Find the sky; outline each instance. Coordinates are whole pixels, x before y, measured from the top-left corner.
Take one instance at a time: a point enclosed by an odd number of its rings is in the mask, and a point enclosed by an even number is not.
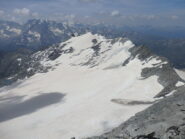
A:
[[[24,22],[29,19],[36,18],[41,18],[59,21],[63,21],[93,24],[101,23],[115,25],[130,25],[137,26],[141,25],[162,26],[184,26],[185,20],[185,0],[0,0],[0,19],[5,20],[10,20],[18,22]]]

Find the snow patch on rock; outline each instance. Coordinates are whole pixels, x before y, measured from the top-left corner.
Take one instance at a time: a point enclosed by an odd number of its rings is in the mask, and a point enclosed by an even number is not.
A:
[[[182,82],[178,81],[176,84],[177,87],[183,86],[185,84]]]

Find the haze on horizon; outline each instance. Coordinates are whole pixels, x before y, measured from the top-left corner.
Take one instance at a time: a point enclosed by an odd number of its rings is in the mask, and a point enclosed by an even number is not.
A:
[[[65,21],[77,23],[82,23],[95,24],[99,23],[117,25],[123,25],[138,26],[142,25],[147,26],[145,25],[154,26],[185,26],[184,22],[185,22],[185,0],[0,0],[0,20],[9,20],[19,22],[24,22],[29,19],[36,18],[41,18],[59,21]]]

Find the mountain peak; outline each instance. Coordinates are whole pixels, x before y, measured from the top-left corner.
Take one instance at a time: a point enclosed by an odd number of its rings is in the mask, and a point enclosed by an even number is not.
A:
[[[167,60],[153,54],[143,47],[135,46],[130,40],[126,38],[109,39],[97,34],[87,33],[83,35],[75,36],[68,40],[57,45],[54,45],[44,50],[37,52],[25,59],[19,57],[15,58],[21,70],[17,72],[13,75],[7,78],[6,82],[22,78],[22,79],[9,86],[0,88],[0,95],[4,98],[1,102],[5,108],[12,106],[11,108],[3,112],[3,117],[0,117],[1,126],[7,128],[2,138],[7,138],[8,134],[12,138],[19,138],[26,134],[31,138],[36,138],[38,131],[42,138],[50,138],[50,134],[54,138],[63,138],[65,139],[73,137],[82,138],[89,136],[99,135],[103,133],[111,130],[127,120],[137,113],[144,110],[159,100],[164,98],[173,93],[179,85],[183,86],[184,82],[170,66]],[[13,99],[11,105],[6,101],[11,99]],[[9,133],[10,125],[14,125],[11,129],[11,136]],[[53,130],[47,127],[51,127],[58,130]],[[35,107],[30,109],[30,105]],[[43,114],[48,116],[43,118]],[[34,127],[31,131],[29,127]],[[37,126],[34,125],[36,121]]]
[[[60,45],[56,47],[47,50],[47,49],[41,53],[39,53],[40,57],[48,55],[48,57],[53,54],[51,50],[52,49],[56,52],[60,53],[57,58],[54,59],[54,61],[47,60],[46,58],[43,58],[43,63],[48,64],[55,65],[55,63],[67,64],[68,65],[85,66],[91,67],[98,66],[98,65],[103,68],[114,66],[121,66],[123,61],[127,59],[129,55],[129,54],[128,50],[135,45],[129,40],[125,38],[111,39],[107,39],[101,35],[95,34],[88,32],[86,34],[74,37],[65,42],[60,43]],[[65,61],[62,59],[66,59]]]

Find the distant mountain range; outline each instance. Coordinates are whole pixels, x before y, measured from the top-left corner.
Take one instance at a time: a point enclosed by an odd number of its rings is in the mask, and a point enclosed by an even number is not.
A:
[[[144,45],[149,48],[154,52],[159,55],[167,57],[173,64],[177,68],[185,68],[185,61],[184,57],[185,53],[185,28],[180,27],[170,28],[171,27],[166,28],[164,27],[158,28],[146,26],[132,27],[126,26],[118,27],[112,26],[108,26],[101,24],[94,25],[76,24],[59,23],[54,21],[45,20],[37,19],[33,19],[22,25],[14,22],[4,21],[0,21],[0,51],[3,51],[4,55],[7,52],[14,52],[20,49],[27,49],[30,51],[36,51],[44,49],[49,47],[62,41],[65,41],[73,36],[76,36],[84,33],[90,31],[90,32],[100,34],[108,38],[127,37],[132,40],[135,44],[140,45]]]
[[[67,24],[59,23],[53,22],[55,21],[39,20],[34,19],[29,21],[23,25],[20,25],[16,23],[10,22],[1,21],[0,24],[0,50],[7,51],[13,51],[19,48],[26,48],[32,50],[39,50],[47,47],[54,44],[70,38],[72,34],[77,32],[79,33],[81,32],[80,28],[75,28],[68,25]]]

